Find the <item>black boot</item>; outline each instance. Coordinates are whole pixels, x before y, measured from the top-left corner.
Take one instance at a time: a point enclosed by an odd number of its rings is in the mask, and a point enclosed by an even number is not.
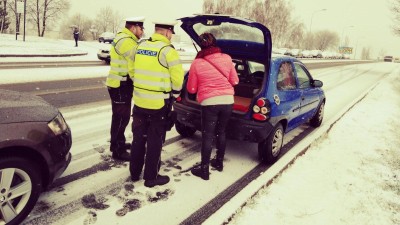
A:
[[[223,158],[216,157],[212,159],[211,159],[210,163],[212,167],[221,172],[223,171]]]
[[[192,169],[191,168],[191,173],[196,176],[202,178],[204,180],[209,180],[209,166],[207,165],[201,165],[196,167]]]
[[[160,186],[166,184],[170,181],[170,178],[167,176],[159,175],[155,178],[157,179],[149,180],[145,180],[144,185],[145,186],[150,188],[155,186],[160,185]]]
[[[118,160],[126,161],[130,161],[131,156],[130,155],[125,149],[121,150],[114,150],[112,153],[112,158]]]

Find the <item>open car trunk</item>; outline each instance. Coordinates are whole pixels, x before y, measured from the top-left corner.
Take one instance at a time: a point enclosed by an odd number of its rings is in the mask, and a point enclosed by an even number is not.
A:
[[[238,85],[234,87],[235,93],[234,114],[245,114],[250,110],[253,99],[257,94],[261,92],[266,79],[266,73],[268,75],[272,49],[271,35],[269,29],[263,25],[250,20],[233,16],[217,14],[204,14],[181,18],[182,23],[181,28],[190,36],[193,41],[199,45],[199,36],[203,33],[208,32],[213,34],[217,41],[217,46],[221,48],[222,52],[231,56],[240,80]],[[195,100],[195,95],[188,94],[185,89],[184,99],[191,107],[200,108],[200,106]]]
[[[237,72],[239,79],[239,84],[234,87],[235,94],[234,95],[234,103],[233,107],[234,113],[241,114],[248,112],[251,108],[251,104],[256,96],[262,91],[264,79],[266,75],[264,71],[265,69],[264,65],[259,63],[254,62],[241,59],[232,59],[233,63]],[[200,104],[196,100],[196,95],[187,93],[186,89],[184,87],[184,91],[187,96],[187,99],[192,106],[196,105],[196,107],[200,107]]]

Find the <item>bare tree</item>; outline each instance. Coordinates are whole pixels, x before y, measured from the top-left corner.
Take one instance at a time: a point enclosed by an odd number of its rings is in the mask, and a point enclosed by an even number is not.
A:
[[[32,1],[27,1],[27,14],[31,19],[37,28],[38,36],[43,37],[45,33],[47,26],[52,22],[54,22],[62,16],[64,12],[66,12],[69,8],[69,0],[36,0]]]
[[[9,22],[14,23],[16,24],[15,28],[16,30],[14,31],[19,32],[20,28],[21,14],[17,13],[16,10],[15,4],[15,0],[13,1],[8,1],[6,2],[7,6],[7,10],[8,9],[12,11],[11,15],[13,15],[15,16],[10,18],[13,20]]]
[[[90,39],[91,39],[92,35],[91,31],[90,31],[92,27],[93,21],[87,17],[79,13],[74,15],[63,22],[62,27],[68,27],[71,29],[63,29],[61,34],[63,38],[68,39],[72,39],[73,35],[73,30],[76,26],[77,27],[79,31],[79,39],[80,41],[84,41]]]
[[[370,59],[370,48],[368,47],[363,47],[361,54],[361,59],[365,60]]]
[[[300,48],[300,43],[304,43],[303,42],[305,38],[305,28],[303,23],[292,23],[288,26],[288,30],[287,34],[289,35],[284,36],[284,46],[288,47],[289,48]]]
[[[8,27],[10,23],[7,11],[7,0],[4,0],[0,1],[0,34],[1,33],[3,33]],[[2,2],[3,4],[2,6],[1,4]]]
[[[334,32],[327,30],[322,30],[324,31],[319,31],[315,34],[314,45],[315,48],[323,51],[324,50],[337,46],[339,41],[339,35],[335,32]]]
[[[96,26],[100,33],[113,30],[112,29],[112,23],[114,18],[114,14],[113,9],[109,6],[108,6],[104,8],[101,8],[99,12],[98,12],[95,20],[96,22]]]
[[[294,21],[291,18],[291,5],[286,2],[288,1],[276,0],[266,0],[262,1],[256,0],[252,0],[246,1],[245,7],[242,0],[205,0],[203,6],[203,13],[213,13],[217,12],[223,14],[229,14],[249,18],[265,25],[270,29],[274,45],[282,46],[288,43],[289,44],[302,37],[304,32],[301,31],[302,24]],[[294,34],[290,33],[294,31]]]
[[[393,27],[393,31],[396,35],[400,36],[400,0],[393,0],[391,8],[391,10],[394,16],[393,19],[394,23]]]

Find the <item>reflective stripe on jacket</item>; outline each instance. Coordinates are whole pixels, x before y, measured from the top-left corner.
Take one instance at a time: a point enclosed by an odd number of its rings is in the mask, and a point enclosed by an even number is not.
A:
[[[133,77],[134,63],[134,53],[136,49],[138,40],[136,36],[130,31],[126,27],[122,31],[117,34],[111,45],[110,54],[110,67],[109,74],[106,81],[106,85],[110,87],[116,88],[120,86],[120,81],[124,81],[128,78],[125,77],[129,74],[129,76]]]
[[[177,52],[170,43],[170,42],[165,36],[156,33],[148,40],[138,46],[135,57],[135,67],[133,79],[134,85],[134,92],[133,94],[134,104],[140,107],[148,109],[161,109],[164,105],[164,99],[170,98],[170,93],[179,93],[182,87],[184,71]]]

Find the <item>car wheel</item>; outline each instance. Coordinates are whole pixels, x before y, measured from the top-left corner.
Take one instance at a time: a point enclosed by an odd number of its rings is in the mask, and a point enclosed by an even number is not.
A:
[[[14,225],[19,224],[27,217],[35,205],[42,191],[42,185],[40,171],[37,165],[30,161],[25,159],[11,156],[12,157],[6,157],[2,156],[0,160],[0,224]]]
[[[284,131],[282,126],[279,122],[274,128],[268,137],[262,142],[258,144],[258,151],[259,159],[263,162],[270,164],[274,163],[277,159],[279,155],[282,148],[283,141],[284,135]]]
[[[193,135],[196,131],[196,129],[192,127],[186,126],[178,121],[175,121],[175,128],[180,135],[184,137],[189,137],[193,136]]]
[[[314,115],[310,121],[310,125],[314,127],[319,127],[321,124],[323,119],[324,111],[324,107],[325,103],[323,101],[317,110],[316,114]]]

